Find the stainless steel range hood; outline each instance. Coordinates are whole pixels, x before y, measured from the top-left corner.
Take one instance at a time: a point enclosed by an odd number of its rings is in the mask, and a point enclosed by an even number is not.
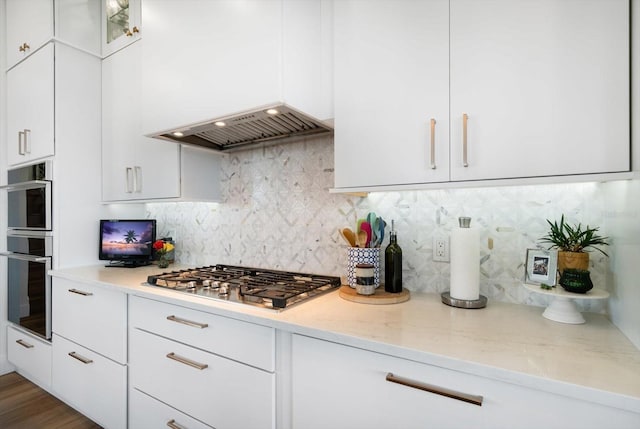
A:
[[[150,135],[153,137],[186,144],[194,145],[220,151],[229,151],[235,149],[245,149],[258,143],[273,142],[280,142],[304,136],[324,134],[333,134],[333,128],[327,124],[309,116],[285,104],[278,104],[236,114],[165,131]]]

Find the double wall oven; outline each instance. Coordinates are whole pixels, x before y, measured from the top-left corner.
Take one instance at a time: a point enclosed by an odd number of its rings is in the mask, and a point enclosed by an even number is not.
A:
[[[7,258],[7,286],[8,320],[46,339],[51,339],[51,278],[48,273],[52,266],[52,180],[51,161],[40,163],[8,171],[8,184],[2,187],[7,192],[7,251],[0,254]]]

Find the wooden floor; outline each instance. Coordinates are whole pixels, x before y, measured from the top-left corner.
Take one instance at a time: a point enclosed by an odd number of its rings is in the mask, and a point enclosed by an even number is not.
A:
[[[74,429],[101,428],[99,426],[37,386],[15,372],[0,376],[0,429],[28,429],[57,428]]]

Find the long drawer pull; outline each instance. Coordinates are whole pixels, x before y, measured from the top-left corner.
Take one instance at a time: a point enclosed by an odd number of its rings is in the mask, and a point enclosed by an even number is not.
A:
[[[188,359],[175,354],[175,353],[172,352],[166,355],[167,359],[168,358],[184,364],[200,370],[204,370],[204,369],[208,368],[208,364],[202,364]]]
[[[176,429],[184,429],[184,427],[177,424],[175,420],[176,419],[170,419],[166,424],[169,428]]]
[[[435,131],[436,121],[433,117],[430,120],[430,168],[432,169],[436,169],[435,154]]]
[[[77,360],[85,364],[89,364],[93,363],[93,360],[86,358],[80,355],[75,352],[69,352],[68,355]]]
[[[467,134],[468,126],[468,115],[465,113],[463,113],[463,167],[468,167],[468,143],[467,138],[468,138]]]
[[[35,346],[29,343],[28,343],[21,339],[19,339],[15,342],[22,346],[29,349],[34,347]]]
[[[91,296],[94,294],[92,293],[83,291],[73,288],[68,290],[69,292],[77,294],[84,296]]]
[[[208,323],[201,323],[188,320],[177,317],[175,315],[171,315],[166,317],[166,319],[175,322],[190,326],[192,327],[196,327],[202,329],[208,327]]]
[[[386,380],[395,383],[436,394],[477,405],[482,407],[483,397],[481,396],[468,394],[433,385],[412,380],[402,377],[396,376],[389,372],[386,376]]]

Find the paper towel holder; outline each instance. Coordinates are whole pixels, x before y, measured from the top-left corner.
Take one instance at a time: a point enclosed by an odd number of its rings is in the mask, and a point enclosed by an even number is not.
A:
[[[449,291],[441,293],[441,299],[443,303],[450,306],[459,308],[474,309],[478,309],[486,307],[487,303],[487,297],[483,295],[479,295],[479,299],[475,300],[467,300],[452,298]]]

